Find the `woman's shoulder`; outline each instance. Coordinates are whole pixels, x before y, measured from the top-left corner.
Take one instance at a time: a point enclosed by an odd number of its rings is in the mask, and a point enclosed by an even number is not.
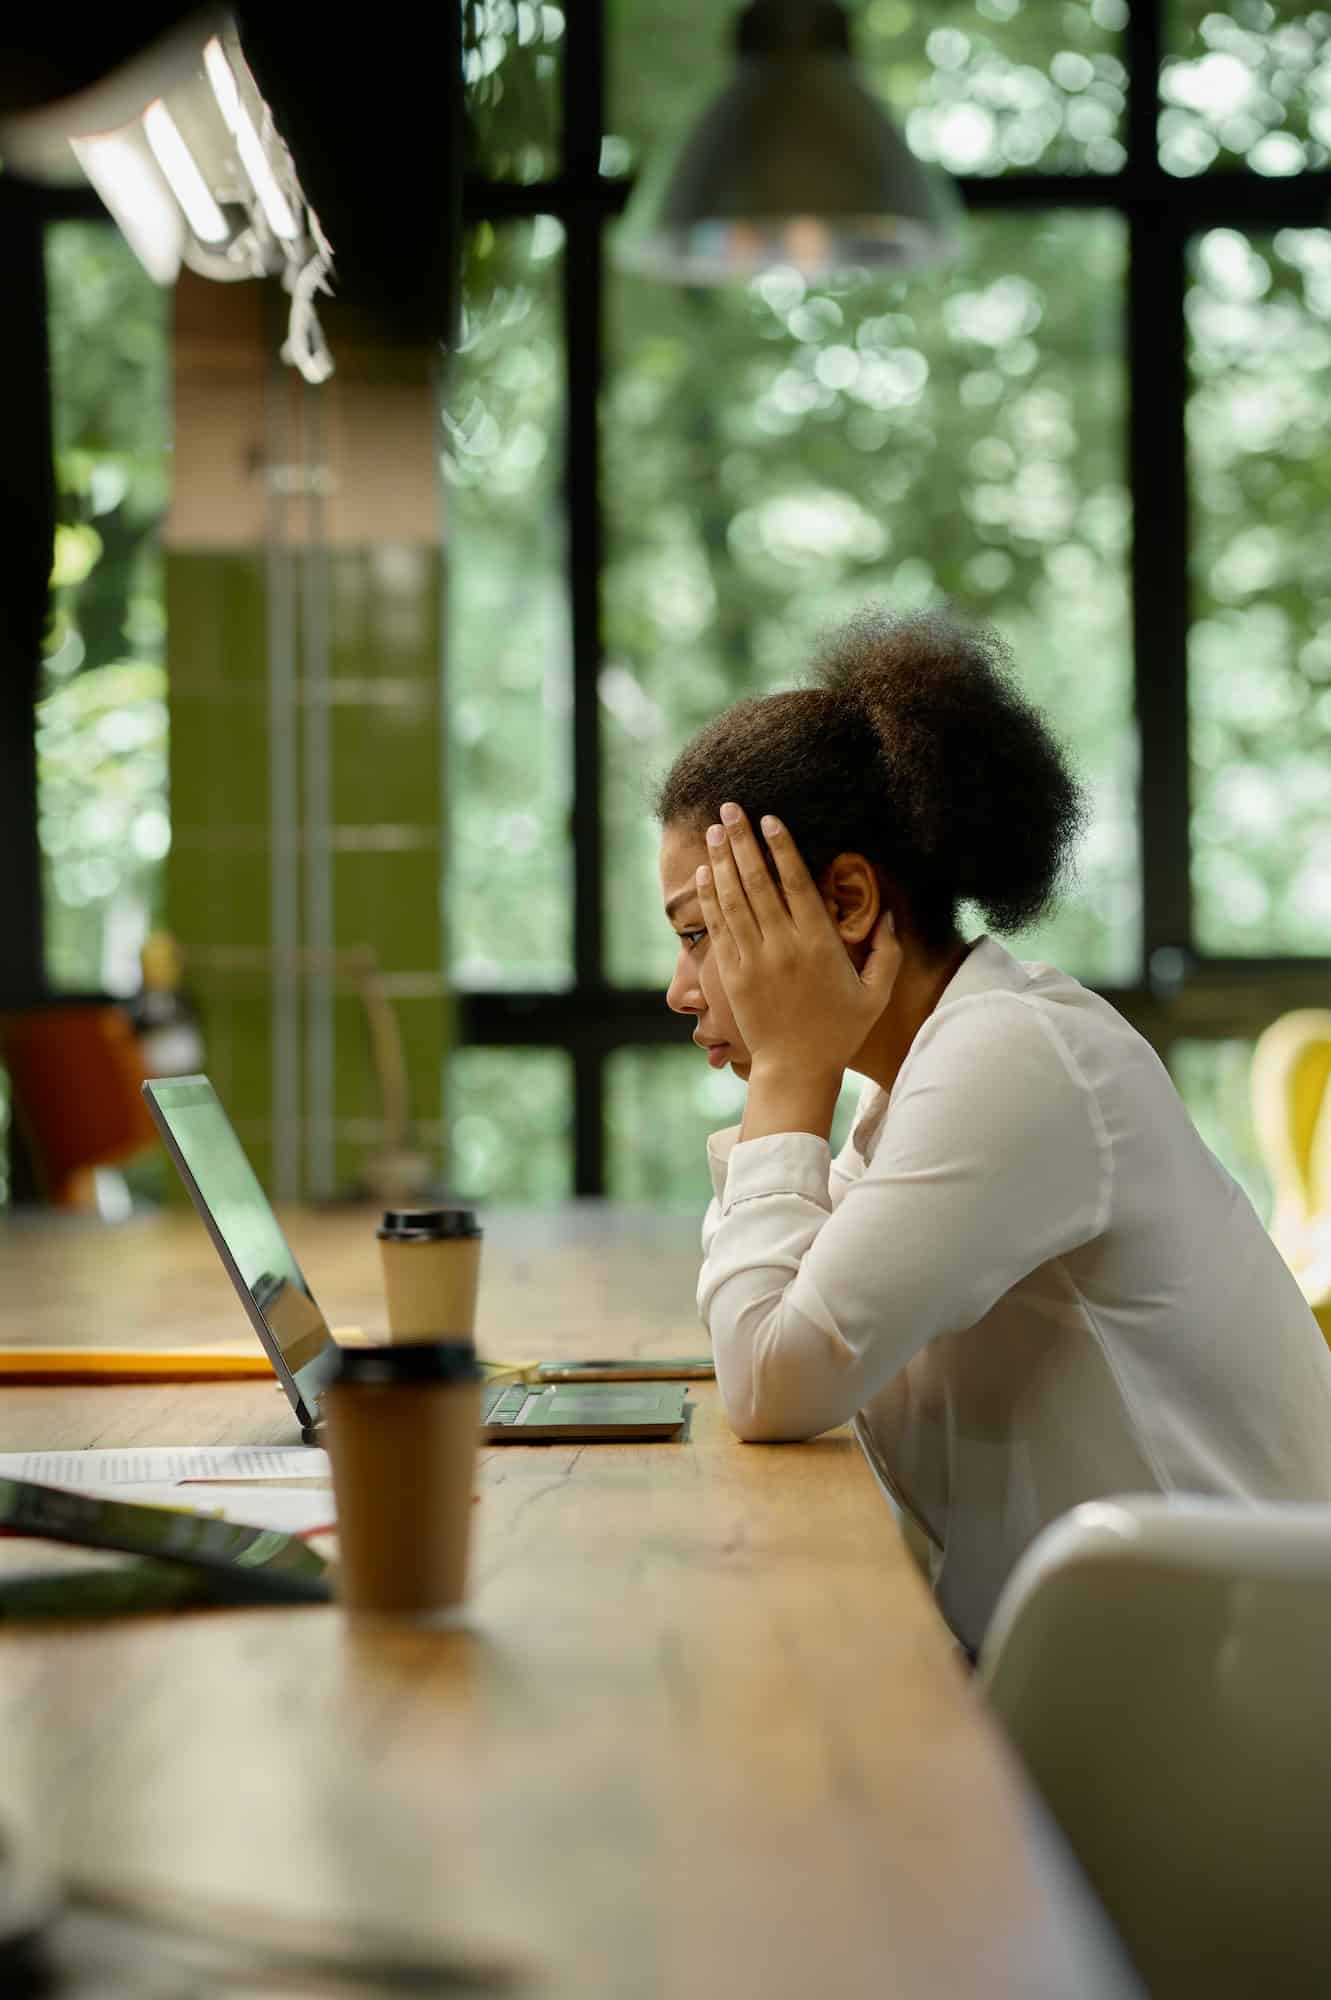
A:
[[[1110,1002],[1058,967],[1042,962],[1019,960],[990,937],[979,939],[916,1038],[908,1062],[916,1071],[937,1069],[943,1075],[978,1069],[995,1071],[1005,1064],[1029,1076],[1033,1069],[1063,1080],[1075,1090],[1105,1102],[1134,1078],[1154,1094],[1167,1077],[1154,1050]]]
[[[1135,1034],[1121,1014],[1091,988],[1050,962],[1019,959],[989,935],[977,939],[945,990],[925,1027],[991,1033],[1001,1027],[1005,1032],[1041,1035],[1051,1030],[1066,1031],[1072,1041],[1086,1031]]]
[[[1019,960],[988,934],[974,941],[916,1038],[915,1049],[944,1038],[955,1046],[959,1041],[977,1039],[991,1045],[996,1037],[1041,1041],[1057,1026],[1058,1011],[1096,998],[1076,980],[1050,964]]]

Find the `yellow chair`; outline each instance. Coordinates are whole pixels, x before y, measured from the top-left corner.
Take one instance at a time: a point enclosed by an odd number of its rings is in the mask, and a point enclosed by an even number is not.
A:
[[[1251,1095],[1256,1138],[1275,1190],[1271,1234],[1299,1282],[1326,1337],[1331,1343],[1331,1009],[1299,1009],[1280,1018],[1263,1033],[1256,1045],[1251,1072]]]

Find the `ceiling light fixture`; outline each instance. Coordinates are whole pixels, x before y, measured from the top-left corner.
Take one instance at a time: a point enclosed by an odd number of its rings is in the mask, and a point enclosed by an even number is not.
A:
[[[161,99],[148,106],[143,115],[143,130],[156,161],[181,207],[189,227],[200,241],[210,244],[226,242],[231,231],[177,125]]]
[[[291,156],[247,65],[231,13],[210,6],[94,84],[36,109],[18,110],[0,120],[0,146],[7,168],[39,179],[64,181],[77,161],[152,278],[164,285],[174,282],[182,263],[205,276],[226,281],[273,275],[280,277],[292,301],[283,356],[313,383],[326,380],[333,366],[317,320],[316,297],[330,289],[332,251],[300,185]]]
[[[121,132],[70,140],[71,151],[148,274],[160,285],[172,284],[179,272],[185,231],[181,211],[150,157],[146,156],[132,127]]]
[[[261,204],[273,233],[285,242],[297,239],[302,230],[282,189],[237,84],[236,77],[219,40],[214,37],[204,48],[204,67],[222,118],[234,139],[241,164]]]
[[[962,209],[952,183],[917,161],[876,97],[862,84],[851,62],[849,22],[838,0],[753,0],[737,18],[737,72],[678,149],[650,166],[630,203],[614,249],[619,264],[643,274],[700,286],[745,278],[772,266],[793,266],[808,277],[858,269],[915,270],[952,261],[960,253]]]

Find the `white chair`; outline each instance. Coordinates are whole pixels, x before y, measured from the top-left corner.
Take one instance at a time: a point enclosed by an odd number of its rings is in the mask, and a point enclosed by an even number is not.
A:
[[[1005,1585],[981,1650],[979,1682],[1116,1927],[1154,2000],[1237,2000],[1331,1994],[1331,1506],[1260,1506],[1199,1498],[1130,1497],[1082,1504],[1038,1536]]]

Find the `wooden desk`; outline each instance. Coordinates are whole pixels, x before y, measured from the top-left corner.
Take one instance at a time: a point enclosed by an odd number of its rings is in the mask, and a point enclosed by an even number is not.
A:
[[[350,1633],[336,1609],[199,1613],[105,1624],[0,1628],[0,1800],[38,1828],[63,1865],[106,1880],[145,1875],[174,1888],[314,1916],[335,1913],[513,1958],[542,1995],[660,2000],[666,1997],[1083,2000],[1137,1993],[1097,1912],[985,1717],[848,1433],[793,1447],[741,1446],[726,1431],[712,1385],[699,1385],[689,1443],[489,1449],[481,1458],[470,1631]],[[697,1235],[691,1221],[590,1206],[490,1218],[480,1336],[487,1351],[506,1354],[692,1353],[704,1347],[692,1305]],[[193,1217],[175,1215],[106,1228],[72,1219],[0,1220],[1,1339],[235,1339],[244,1323]],[[275,1386],[245,1384],[8,1389],[0,1393],[0,1448],[293,1440],[293,1420]],[[355,1213],[287,1218],[295,1250],[331,1320],[379,1321],[373,1218]],[[36,1544],[8,1544],[6,1566],[52,1558]]]

